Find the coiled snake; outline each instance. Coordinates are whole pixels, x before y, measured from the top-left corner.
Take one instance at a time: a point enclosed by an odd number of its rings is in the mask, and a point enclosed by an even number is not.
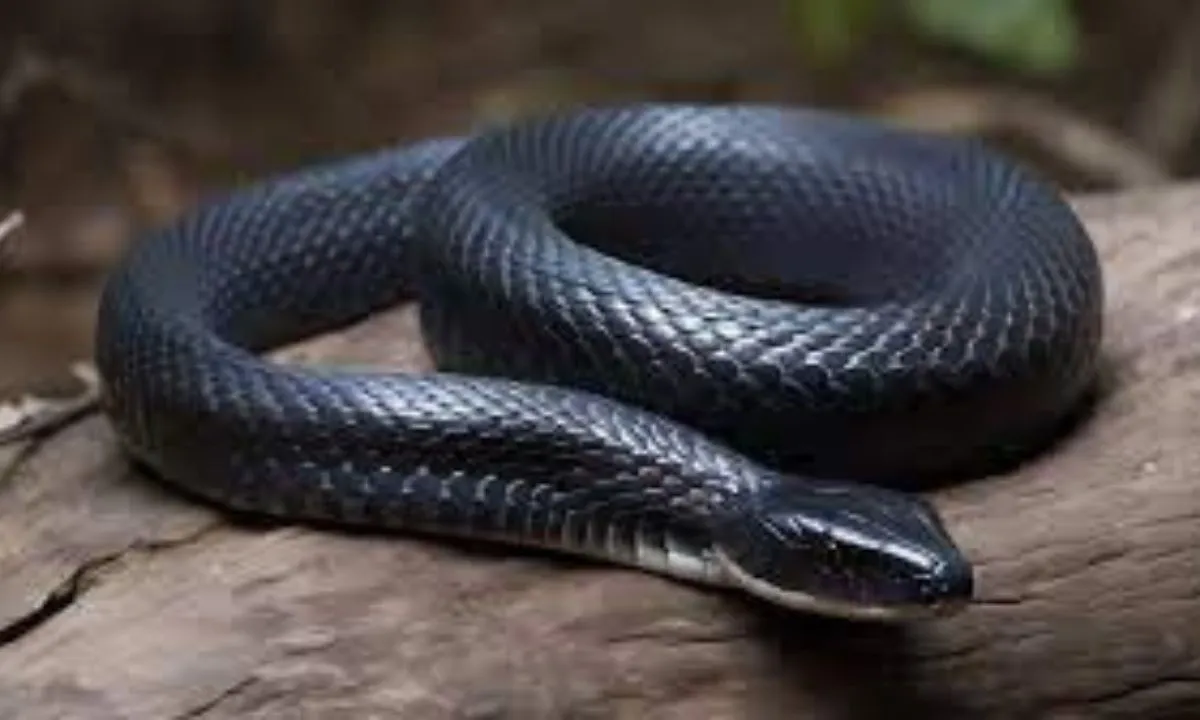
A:
[[[287,174],[213,199],[137,244],[109,281],[101,303],[96,350],[106,409],[132,455],[170,482],[231,508],[291,518],[473,537],[563,550],[749,593],[800,610],[857,618],[908,619],[960,608],[973,595],[973,569],[919,490],[928,479],[962,471],[981,460],[1027,451],[1069,413],[1092,384],[1101,332],[1102,280],[1095,251],[1077,218],[1049,187],[974,141],[900,131],[868,120],[812,110],[759,106],[630,105],[548,113],[461,138],[441,138]],[[420,298],[422,329],[440,372],[420,375],[274,364],[258,356],[264,350],[334,328],[409,298]]]

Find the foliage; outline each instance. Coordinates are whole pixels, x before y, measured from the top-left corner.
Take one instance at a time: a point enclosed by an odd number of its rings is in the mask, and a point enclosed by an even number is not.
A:
[[[859,43],[884,20],[888,11],[900,12],[904,22],[930,40],[963,48],[1019,72],[1042,76],[1060,74],[1072,68],[1078,56],[1079,32],[1069,0],[892,0],[785,0],[787,13],[800,34],[806,50],[819,62],[839,63],[859,48]]]

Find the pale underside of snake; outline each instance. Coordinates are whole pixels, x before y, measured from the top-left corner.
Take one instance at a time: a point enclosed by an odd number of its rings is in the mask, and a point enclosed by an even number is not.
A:
[[[646,105],[580,109],[528,118],[467,137],[432,140],[285,174],[211,200],[137,243],[109,281],[100,308],[96,350],[106,409],[129,451],[163,479],[227,508],[291,519],[469,537],[562,550],[712,585],[733,587],[791,608],[852,618],[911,619],[959,609],[973,597],[973,568],[921,491],[927,481],[1034,448],[1077,407],[1093,383],[1101,334],[1102,282],[1097,256],[1080,222],[1050,186],[974,141],[899,131],[864,119],[790,107]],[[420,302],[422,330],[439,372],[424,375],[274,364],[259,354],[414,298]]]

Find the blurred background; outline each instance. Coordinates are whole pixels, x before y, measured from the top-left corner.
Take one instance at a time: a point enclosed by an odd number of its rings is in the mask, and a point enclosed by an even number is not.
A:
[[[0,248],[0,426],[19,418],[27,397],[69,396],[77,387],[70,364],[89,358],[94,299],[105,272],[140,229],[169,220],[203,195],[279,170],[425,135],[455,133],[536,110],[579,103],[627,100],[777,101],[851,110],[918,127],[985,136],[1039,169],[1070,192],[1128,188],[1188,177],[1200,169],[1200,2],[1179,0],[711,0],[429,0],[43,0],[0,3],[0,218],[18,210],[25,219]]]

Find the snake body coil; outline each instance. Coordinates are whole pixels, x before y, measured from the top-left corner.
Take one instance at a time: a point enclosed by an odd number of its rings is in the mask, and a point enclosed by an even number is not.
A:
[[[286,175],[208,203],[136,245],[105,290],[99,317],[97,355],[108,412],[131,452],[172,483],[229,507],[285,517],[463,535],[561,549],[716,585],[732,585],[791,607],[851,617],[906,618],[960,606],[972,593],[972,570],[927,502],[909,493],[923,480],[1038,443],[1076,404],[1092,382],[1101,330],[1102,282],[1095,251],[1075,216],[1052,190],[972,141],[900,132],[863,120],[797,109],[641,105],[547,115],[461,139],[436,140]],[[257,352],[339,326],[409,298],[420,298],[423,331],[441,372],[422,376],[283,366],[258,358]]]

